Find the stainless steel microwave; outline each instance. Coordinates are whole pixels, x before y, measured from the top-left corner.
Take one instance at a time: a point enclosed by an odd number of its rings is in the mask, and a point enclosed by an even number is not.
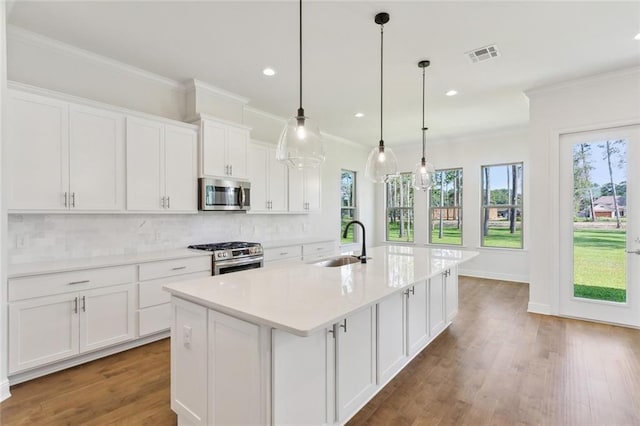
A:
[[[250,182],[244,181],[230,180],[211,178],[199,178],[199,210],[206,211],[245,211],[250,210],[250,192],[251,187]]]

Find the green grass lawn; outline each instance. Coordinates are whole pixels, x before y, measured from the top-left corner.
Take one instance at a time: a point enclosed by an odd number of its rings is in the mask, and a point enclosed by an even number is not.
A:
[[[574,296],[603,300],[626,302],[626,256],[625,252],[626,230],[575,229],[574,234]]]
[[[508,227],[491,227],[490,225],[488,235],[483,237],[483,247],[519,248],[522,248],[522,237],[521,239],[522,232],[521,228],[516,229],[515,233],[511,234]]]
[[[412,225],[407,231],[405,222],[405,231],[401,237],[399,232],[400,226],[399,222],[389,222],[388,225],[388,230],[387,241],[408,242],[414,242],[414,230]]]
[[[443,235],[441,239],[439,236],[439,228],[432,229],[431,238],[431,243],[436,244],[445,244],[458,245],[462,244],[462,239],[461,230],[454,227],[443,226]]]

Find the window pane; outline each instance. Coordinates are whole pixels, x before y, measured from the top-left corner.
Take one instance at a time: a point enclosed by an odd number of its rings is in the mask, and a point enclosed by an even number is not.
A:
[[[350,207],[354,206],[355,172],[350,171],[342,170],[341,177],[341,206],[346,207]]]
[[[402,174],[390,178],[386,185],[387,191],[387,207],[408,207],[413,208],[413,188],[412,184],[411,173],[400,173]]]
[[[462,227],[461,208],[435,208],[431,210],[432,214],[432,228],[430,238],[430,242],[434,244],[462,245]]]
[[[413,209],[403,208],[391,208],[387,210],[387,240],[390,241],[409,242],[413,242],[414,238],[413,213]]]
[[[448,170],[438,170],[435,174],[435,181],[431,191],[431,206],[436,207],[457,206],[461,205],[462,195],[462,169],[450,169]]]
[[[341,239],[341,244],[347,244],[355,242],[354,230],[356,229],[356,226],[350,226],[346,238],[343,238],[343,232],[347,223],[355,219],[354,214],[354,209],[350,208],[341,208],[341,233],[340,237]]]
[[[523,178],[522,163],[507,164],[482,167],[482,205],[481,218],[482,246],[491,247],[522,248],[522,204],[523,200],[522,191],[522,182]]]

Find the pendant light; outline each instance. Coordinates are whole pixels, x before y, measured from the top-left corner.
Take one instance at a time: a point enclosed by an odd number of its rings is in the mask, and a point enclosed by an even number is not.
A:
[[[389,20],[389,14],[383,12],[376,15],[374,20],[376,24],[380,25],[381,42],[380,69],[380,138],[379,145],[372,150],[369,155],[366,164],[364,176],[375,183],[382,183],[387,181],[389,177],[398,173],[398,165],[396,157],[392,150],[384,145],[383,134],[383,27]]]
[[[302,0],[299,3],[299,107],[297,111],[297,115],[288,120],[280,136],[276,152],[276,159],[284,163],[290,168],[297,169],[314,168],[319,166],[325,160],[324,150],[319,128],[316,123],[306,116],[302,104]]]
[[[425,153],[426,147],[426,132],[428,129],[425,125],[425,70],[430,64],[430,60],[423,60],[417,63],[422,70],[422,156],[420,161],[415,168],[412,176],[414,189],[419,190],[428,191],[432,186],[435,173],[435,169],[433,165],[426,161]]]

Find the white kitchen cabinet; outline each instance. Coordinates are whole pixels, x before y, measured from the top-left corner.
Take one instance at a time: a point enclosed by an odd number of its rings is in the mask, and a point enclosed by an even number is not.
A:
[[[406,298],[407,308],[407,352],[408,356],[412,356],[421,350],[429,341],[429,325],[428,282],[429,281],[418,283],[407,289],[404,293]]]
[[[247,152],[250,135],[250,128],[225,122],[202,116],[200,123],[201,128],[199,150],[200,176],[205,177],[229,177],[243,179],[247,178]]]
[[[429,306],[428,311],[430,336],[433,338],[441,332],[446,327],[445,316],[445,306],[446,302],[445,297],[445,292],[446,270],[445,272],[437,276],[431,278],[428,282],[428,286],[429,290],[428,297]]]
[[[405,294],[401,293],[396,293],[379,302],[377,306],[377,347],[378,355],[377,370],[378,384],[384,384],[400,370],[404,364],[406,359],[405,338]]]
[[[333,329],[336,337],[336,414],[338,422],[344,422],[369,399],[376,392],[376,336],[374,307],[368,307],[347,317],[341,322],[335,325]]]
[[[289,211],[294,212],[307,212],[320,210],[321,204],[321,168],[311,168],[303,170],[289,169]]]
[[[336,254],[337,249],[335,241],[327,241],[325,242],[305,243],[302,247],[302,257],[304,261],[312,261],[310,260],[325,258]]]
[[[127,117],[126,131],[127,185],[127,211],[147,211],[172,213],[197,211],[197,189],[196,154],[197,132],[193,129],[174,126],[160,122],[138,118]]]
[[[12,325],[9,334],[9,372],[13,373],[71,357],[78,354],[98,349],[133,339],[135,335],[134,321],[135,309],[135,284],[128,284],[90,290],[36,298],[9,303],[9,321]]]
[[[251,212],[254,213],[258,212],[263,213],[267,212],[276,213],[286,212],[288,207],[287,167],[275,159],[275,149],[265,146],[251,143],[249,147],[248,154],[248,177],[252,186],[251,190],[252,204]]]
[[[8,209],[14,210],[59,211],[116,211],[122,209],[124,196],[123,115],[116,112],[74,104],[34,94],[11,90],[7,102],[7,171]]]
[[[451,322],[458,312],[458,277],[457,266],[455,266],[446,271],[444,279],[445,279],[445,285],[446,313],[446,320],[447,324]]]

